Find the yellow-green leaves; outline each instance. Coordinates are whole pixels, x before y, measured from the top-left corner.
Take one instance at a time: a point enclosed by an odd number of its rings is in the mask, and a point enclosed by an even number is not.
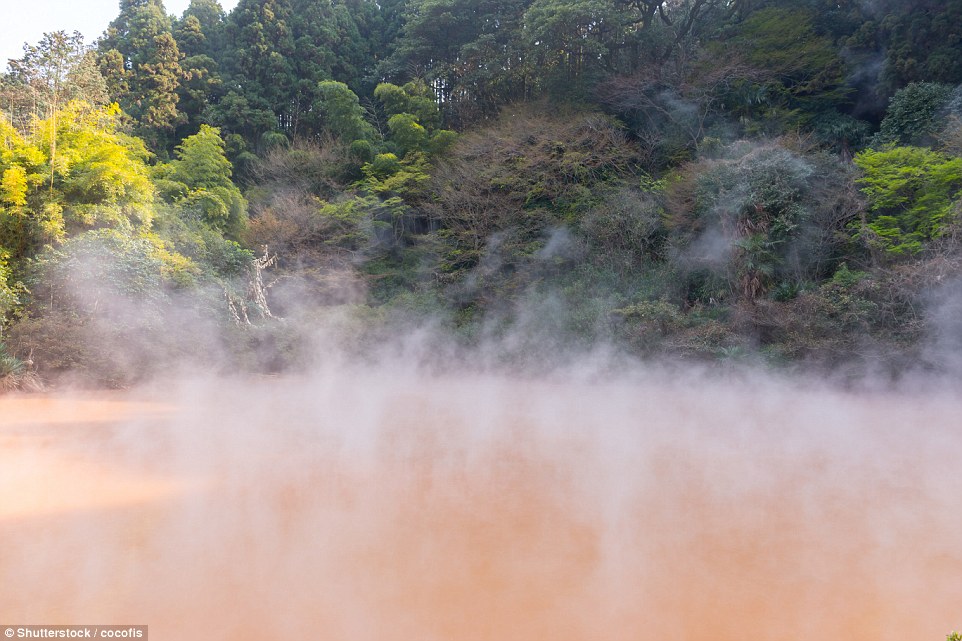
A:
[[[871,215],[865,233],[870,244],[888,253],[897,255],[918,253],[923,247],[924,242],[942,235],[952,216],[953,204],[962,189],[962,158],[954,158],[941,153],[918,147],[891,147],[880,151],[869,149],[856,155],[854,161],[865,173],[858,181],[869,202]]]
[[[0,185],[0,201],[8,205],[18,207],[26,204],[26,195],[28,187],[26,177],[26,170],[20,166],[14,166],[8,168],[3,171],[2,182]]]
[[[67,235],[95,227],[142,228],[149,225],[155,189],[149,179],[146,161],[147,153],[141,141],[116,131],[119,111],[116,106],[96,108],[83,101],[71,101],[45,120],[35,119],[31,130],[22,135],[0,116],[0,214],[8,219],[0,228],[0,244],[14,251],[14,258],[19,258],[44,244],[61,240]],[[17,221],[9,220],[15,214]]]
[[[236,236],[245,225],[247,203],[240,191],[231,180],[232,166],[225,154],[225,145],[218,129],[203,124],[197,134],[188,137],[177,147],[175,160],[168,164],[159,166],[155,171],[165,198],[217,229]]]

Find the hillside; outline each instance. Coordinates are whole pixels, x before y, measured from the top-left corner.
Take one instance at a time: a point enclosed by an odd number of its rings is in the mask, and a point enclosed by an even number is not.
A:
[[[362,357],[417,346],[416,355],[442,367],[450,358],[498,367],[550,366],[602,348],[632,359],[758,362],[774,368],[818,368],[845,376],[895,378],[907,372],[958,372],[962,287],[962,1],[660,0],[391,0],[243,0],[227,15],[215,0],[194,0],[182,16],[169,16],[160,0],[123,0],[107,33],[88,46],[79,35],[53,31],[9,64],[0,84],[0,387],[27,388],[64,378],[116,387],[183,366],[258,372],[297,371],[334,350]]]

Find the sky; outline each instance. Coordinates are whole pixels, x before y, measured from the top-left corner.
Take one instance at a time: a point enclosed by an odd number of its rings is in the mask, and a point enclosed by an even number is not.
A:
[[[63,30],[68,32],[79,31],[83,34],[87,43],[91,43],[102,34],[119,12],[119,0],[0,0],[0,15],[7,17],[0,21],[0,66],[5,71],[8,58],[21,58],[24,43],[36,44],[45,32]],[[168,13],[179,16],[189,4],[190,0],[164,0]],[[228,12],[237,4],[237,0],[219,0]]]

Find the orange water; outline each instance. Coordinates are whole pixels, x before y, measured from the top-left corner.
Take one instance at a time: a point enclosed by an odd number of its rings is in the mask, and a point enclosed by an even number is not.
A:
[[[434,379],[396,374],[372,373],[278,381],[197,381],[133,394],[0,398],[0,623],[148,624],[154,641],[311,639],[355,641],[796,640],[940,640],[962,626],[962,400],[950,396],[852,395],[762,383],[681,382],[553,383],[474,377]]]

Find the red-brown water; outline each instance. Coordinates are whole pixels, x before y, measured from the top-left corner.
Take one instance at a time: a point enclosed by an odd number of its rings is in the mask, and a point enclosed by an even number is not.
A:
[[[485,377],[431,379],[409,374],[354,374],[302,380],[192,382],[137,393],[0,398],[0,624],[148,624],[153,640],[495,641],[682,640],[941,640],[962,626],[962,398],[858,394],[794,389],[776,383],[642,380],[631,383],[540,383]]]

